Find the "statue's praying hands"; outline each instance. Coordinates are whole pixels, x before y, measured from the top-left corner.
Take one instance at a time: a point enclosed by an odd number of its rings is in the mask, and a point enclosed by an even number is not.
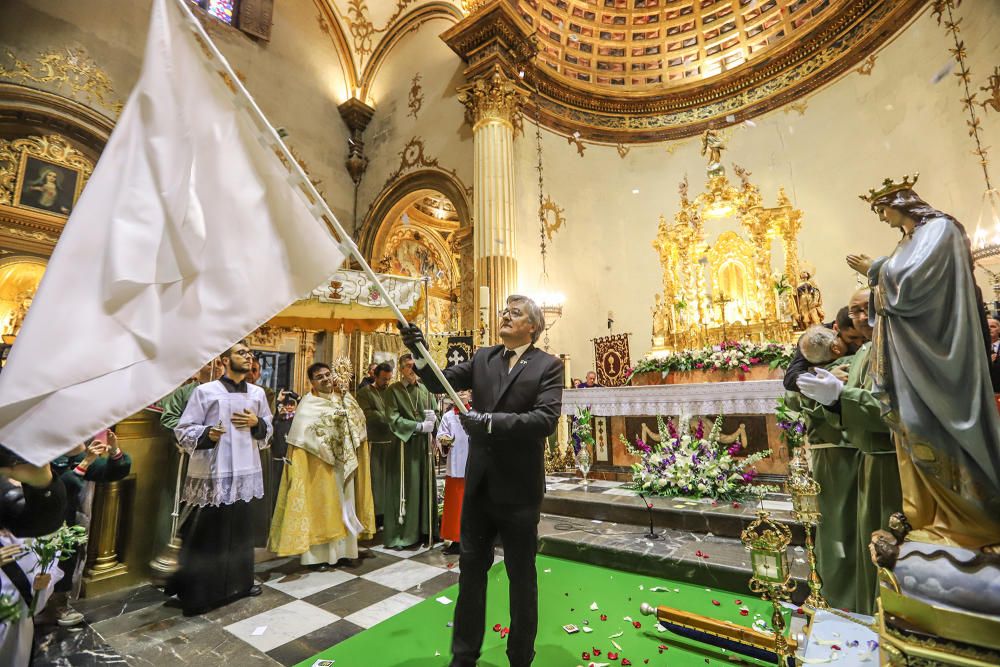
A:
[[[864,254],[849,254],[846,258],[847,263],[853,270],[866,277],[873,262],[872,258]]]

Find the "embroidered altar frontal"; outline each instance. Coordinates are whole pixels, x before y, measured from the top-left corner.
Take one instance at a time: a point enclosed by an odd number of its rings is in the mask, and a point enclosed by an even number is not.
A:
[[[741,457],[768,448],[772,454],[758,463],[756,467],[762,480],[772,482],[782,481],[787,475],[789,457],[787,448],[781,440],[774,415],[778,400],[784,392],[781,380],[725,382],[563,390],[562,414],[573,415],[579,409],[588,407],[594,416],[595,453],[593,471],[597,476],[625,480],[636,458],[627,453],[621,436],[634,443],[636,437],[655,439],[657,416],[671,417],[679,424],[688,420],[695,424],[702,418],[708,425],[719,415],[725,415],[722,439],[743,444]]]

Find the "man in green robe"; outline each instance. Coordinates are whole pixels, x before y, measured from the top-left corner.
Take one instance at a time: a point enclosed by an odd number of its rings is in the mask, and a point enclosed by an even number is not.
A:
[[[389,424],[394,439],[387,449],[385,485],[381,507],[384,513],[383,543],[386,547],[403,548],[418,543],[423,535],[431,534],[435,527],[429,524],[429,508],[433,507],[433,516],[436,523],[436,491],[432,491],[431,484],[433,472],[428,463],[429,434],[433,433],[436,421],[433,397],[415,374],[412,354],[401,355],[399,362],[400,380],[389,385],[384,395]]]
[[[889,515],[902,509],[902,499],[898,463],[889,428],[881,417],[880,402],[872,392],[872,384],[869,374],[871,345],[867,342],[851,360],[845,382],[824,369],[818,369],[816,375],[799,377],[798,382],[801,393],[821,404],[813,416],[842,431],[844,441],[858,451],[857,482],[857,500],[854,513],[857,537],[853,545],[845,544],[845,552],[851,545],[858,566],[855,588],[857,594],[853,605],[843,605],[860,613],[870,614],[874,612],[877,593],[876,569],[870,558],[868,546],[872,532],[887,527]],[[873,331],[867,319],[868,289],[856,292],[849,304],[854,327],[869,339]],[[845,520],[850,520],[851,508],[845,505],[842,510]]]
[[[382,524],[384,512],[382,505],[384,499],[389,451],[395,437],[389,425],[389,416],[386,406],[386,397],[393,370],[389,363],[380,363],[374,369],[374,381],[360,387],[357,392],[357,400],[365,415],[368,439],[371,453],[371,482],[375,506],[376,524]]]

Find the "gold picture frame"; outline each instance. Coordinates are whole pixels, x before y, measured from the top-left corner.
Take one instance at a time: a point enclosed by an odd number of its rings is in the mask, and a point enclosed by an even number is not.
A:
[[[83,187],[86,175],[81,168],[38,155],[22,149],[18,167],[13,202],[15,207],[34,211],[65,220],[72,213]]]

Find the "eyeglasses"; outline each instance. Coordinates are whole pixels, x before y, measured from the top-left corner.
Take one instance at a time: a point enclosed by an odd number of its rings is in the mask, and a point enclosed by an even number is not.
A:
[[[505,308],[500,314],[502,318],[504,317],[517,318],[521,317],[524,313],[519,309]]]
[[[232,354],[240,355],[240,356],[252,358],[255,356],[252,350],[246,349],[248,350],[235,350]]]

